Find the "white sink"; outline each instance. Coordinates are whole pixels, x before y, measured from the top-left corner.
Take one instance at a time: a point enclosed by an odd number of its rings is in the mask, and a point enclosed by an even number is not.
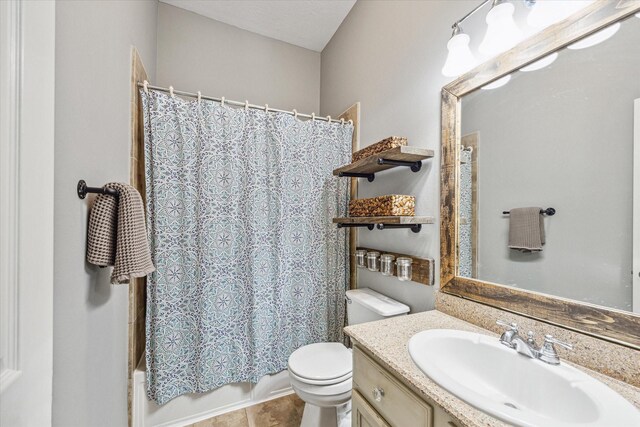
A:
[[[409,340],[409,352],[413,360],[422,371],[436,383],[469,404],[503,421],[520,426],[579,426],[625,427],[640,426],[640,411],[621,396],[601,382],[583,372],[564,363],[555,366],[521,355],[499,343],[498,338],[475,333],[454,330],[436,329],[419,332]]]

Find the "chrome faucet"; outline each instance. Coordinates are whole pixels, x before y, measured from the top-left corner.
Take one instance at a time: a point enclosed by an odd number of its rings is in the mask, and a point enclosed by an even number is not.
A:
[[[519,335],[518,327],[516,323],[508,323],[498,319],[497,324],[509,328],[500,336],[500,343],[508,347],[513,349],[518,353],[531,358],[538,359],[549,364],[556,365],[560,363],[559,356],[553,344],[557,344],[572,351],[573,347],[571,344],[560,341],[550,335],[545,335],[544,342],[541,347],[537,348],[537,345],[534,339],[534,333],[531,331],[528,332],[526,340]]]

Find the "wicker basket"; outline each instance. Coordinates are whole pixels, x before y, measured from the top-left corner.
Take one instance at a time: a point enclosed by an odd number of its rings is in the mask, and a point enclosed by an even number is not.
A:
[[[362,199],[354,199],[349,202],[349,215],[353,217],[399,216],[415,216],[415,197],[407,195],[387,195],[372,198]]]
[[[352,154],[352,163],[362,159],[379,153],[396,147],[403,146],[407,146],[407,138],[403,137],[392,136],[373,144]]]

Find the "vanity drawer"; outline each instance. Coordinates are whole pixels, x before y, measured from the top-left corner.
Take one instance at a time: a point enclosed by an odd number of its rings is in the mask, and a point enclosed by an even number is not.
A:
[[[392,377],[377,363],[356,346],[353,352],[354,359],[353,380],[353,386],[366,400],[391,426],[400,427],[410,426],[421,427],[433,427],[433,408],[425,402],[418,399],[411,390]]]

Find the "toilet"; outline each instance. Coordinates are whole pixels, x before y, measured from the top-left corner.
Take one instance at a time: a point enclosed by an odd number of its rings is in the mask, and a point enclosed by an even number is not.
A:
[[[350,427],[350,404],[352,385],[352,351],[340,343],[314,343],[302,347],[293,352],[288,359],[288,370],[292,388],[305,403],[301,427]],[[352,325],[407,314],[410,310],[408,306],[370,289],[363,288],[346,291],[348,325]]]

